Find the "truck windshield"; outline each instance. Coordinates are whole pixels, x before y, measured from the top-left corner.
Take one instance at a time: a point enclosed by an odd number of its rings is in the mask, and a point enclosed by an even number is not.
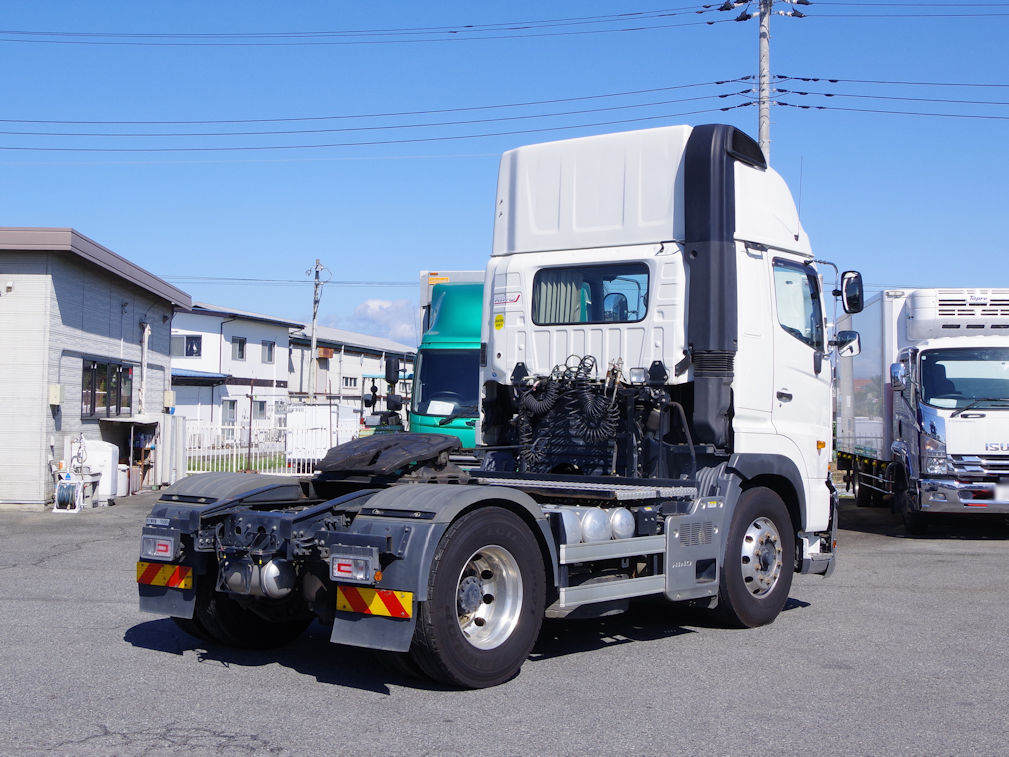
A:
[[[920,360],[921,370],[922,400],[927,404],[942,408],[989,407],[1009,407],[1009,348],[963,348],[931,350],[922,352]]]
[[[412,411],[417,414],[432,416],[476,417],[478,413],[479,367],[479,349],[439,350],[421,349],[418,354],[415,368],[418,378],[415,385]]]

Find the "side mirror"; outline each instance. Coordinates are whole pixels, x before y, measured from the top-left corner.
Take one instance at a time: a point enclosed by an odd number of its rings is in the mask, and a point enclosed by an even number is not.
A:
[[[387,357],[385,364],[385,379],[388,384],[394,385],[399,381],[400,367],[400,362],[398,357]]]
[[[618,292],[613,292],[606,295],[603,302],[604,320],[610,322],[624,322],[628,321],[628,305],[626,296],[622,293]]]
[[[403,398],[399,395],[389,394],[386,399],[386,404],[389,411],[398,412],[403,408]]]
[[[896,363],[890,365],[890,380],[893,390],[897,390],[902,391],[907,388],[909,381],[907,366],[903,363]]]
[[[840,294],[844,311],[849,314],[861,312],[864,305],[864,300],[863,285],[861,275],[858,271],[846,271],[842,274]]]
[[[838,357],[846,358],[855,356],[859,354],[861,350],[860,343],[860,334],[856,331],[846,331],[838,331],[833,344],[837,349]]]

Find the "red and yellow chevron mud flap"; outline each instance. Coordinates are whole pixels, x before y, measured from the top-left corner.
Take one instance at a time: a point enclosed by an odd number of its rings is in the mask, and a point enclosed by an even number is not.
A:
[[[397,591],[345,585],[337,585],[336,609],[340,611],[404,619],[411,619],[413,612],[413,592]]]
[[[178,589],[191,589],[193,585],[193,568],[186,566],[161,563],[154,563],[139,561],[137,565],[137,583],[140,584]]]

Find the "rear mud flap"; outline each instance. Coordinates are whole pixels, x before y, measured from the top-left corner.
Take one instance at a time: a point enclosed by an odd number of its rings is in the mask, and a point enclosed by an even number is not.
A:
[[[335,616],[330,642],[396,652],[407,652],[410,648],[416,623],[415,617],[404,619],[337,611]]]
[[[723,535],[723,523],[726,510],[723,499],[700,500],[691,515],[667,517],[666,524],[665,596],[672,601],[682,601],[718,595]]]
[[[139,594],[139,610],[146,612],[189,619],[193,617],[195,605],[195,589],[177,589],[161,586],[138,584]]]

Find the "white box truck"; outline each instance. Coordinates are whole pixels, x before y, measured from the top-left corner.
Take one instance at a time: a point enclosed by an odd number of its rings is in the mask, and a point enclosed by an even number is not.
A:
[[[876,504],[884,495],[892,495],[892,507],[901,514],[909,533],[927,529],[929,513],[1009,513],[1009,289],[887,289],[867,302],[863,312],[839,319],[839,328],[856,328],[861,338],[861,353],[852,360],[839,363],[836,430],[838,462],[860,505]]]

